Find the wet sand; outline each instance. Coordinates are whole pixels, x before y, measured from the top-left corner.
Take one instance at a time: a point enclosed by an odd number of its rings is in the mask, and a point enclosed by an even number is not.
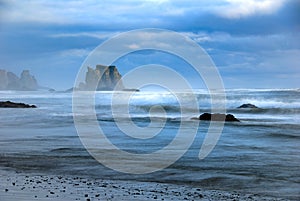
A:
[[[0,188],[0,201],[10,201],[53,200],[58,201],[62,200],[67,201],[82,200],[86,201],[101,200],[142,200],[211,200],[252,200],[283,200],[270,197],[265,197],[253,194],[245,194],[243,195],[237,192],[230,192],[215,190],[206,190],[187,185],[167,184],[151,182],[127,181],[95,179],[73,176],[75,177],[55,175],[39,175],[19,173],[12,171],[1,170],[0,173],[1,177]]]

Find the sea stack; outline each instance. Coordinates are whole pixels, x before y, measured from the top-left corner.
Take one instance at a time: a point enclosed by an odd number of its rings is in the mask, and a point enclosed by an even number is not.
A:
[[[30,74],[29,70],[25,70],[21,73],[21,77],[19,78],[18,76],[11,72],[8,72],[4,70],[0,70],[0,90],[16,90],[29,91],[33,91],[37,90],[39,86],[37,81],[34,76]]]
[[[92,67],[87,67],[87,71],[85,79],[85,83],[81,83],[79,87],[82,90],[88,90],[105,91],[109,91],[114,90],[116,86],[117,86],[117,91],[118,90],[123,90],[124,88],[123,84],[122,83],[116,84],[121,81],[121,76],[116,66],[110,66],[98,65],[97,64],[96,69],[90,68]]]

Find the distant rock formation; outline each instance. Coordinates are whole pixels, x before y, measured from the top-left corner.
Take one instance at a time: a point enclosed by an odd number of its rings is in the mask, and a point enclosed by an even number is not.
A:
[[[87,67],[87,71],[85,79],[85,83],[80,83],[79,89],[82,90],[88,90],[107,91],[114,90],[114,89],[119,81],[121,80],[121,76],[116,66],[110,66],[98,65],[97,64],[96,69],[90,68],[92,67]],[[119,83],[118,86],[117,90],[123,90],[124,88],[123,84]]]
[[[237,108],[248,108],[253,109],[257,109],[259,108],[255,105],[249,103],[247,104],[243,104]]]
[[[1,102],[0,100],[0,108],[36,108],[36,106],[34,105],[30,105],[23,103],[17,103],[9,101]]]
[[[226,121],[235,122],[233,121],[239,122],[239,120],[238,119],[233,116],[235,115],[229,114],[218,114],[220,113],[212,114],[208,113],[204,113],[199,116],[199,120],[216,121]]]
[[[21,76],[20,78],[16,75],[14,73],[5,71],[0,69],[0,90],[21,90],[26,91],[37,90],[39,86],[34,76],[32,76],[28,70],[24,70],[21,74]]]

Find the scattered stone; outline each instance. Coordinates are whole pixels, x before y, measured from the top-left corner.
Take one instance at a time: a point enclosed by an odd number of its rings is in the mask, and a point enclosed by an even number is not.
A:
[[[7,190],[9,189],[5,189],[5,192],[9,191]]]

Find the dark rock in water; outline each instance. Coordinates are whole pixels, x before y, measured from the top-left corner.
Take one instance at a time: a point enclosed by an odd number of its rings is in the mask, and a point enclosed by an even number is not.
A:
[[[239,122],[240,121],[233,116],[235,115],[229,114],[218,114],[220,113],[212,114],[208,113],[204,113],[199,116],[199,120],[216,121],[235,121]]]
[[[126,91],[133,92],[131,91],[136,92],[140,92],[140,90],[138,89],[129,89],[125,88],[125,89],[122,90],[124,91]]]
[[[36,108],[36,106],[34,105],[30,105],[22,103],[15,103],[10,101],[2,102],[0,100],[0,108]]]
[[[252,104],[248,103],[249,104],[243,104],[237,108],[250,108],[254,109],[254,108],[258,109],[258,107]]]

